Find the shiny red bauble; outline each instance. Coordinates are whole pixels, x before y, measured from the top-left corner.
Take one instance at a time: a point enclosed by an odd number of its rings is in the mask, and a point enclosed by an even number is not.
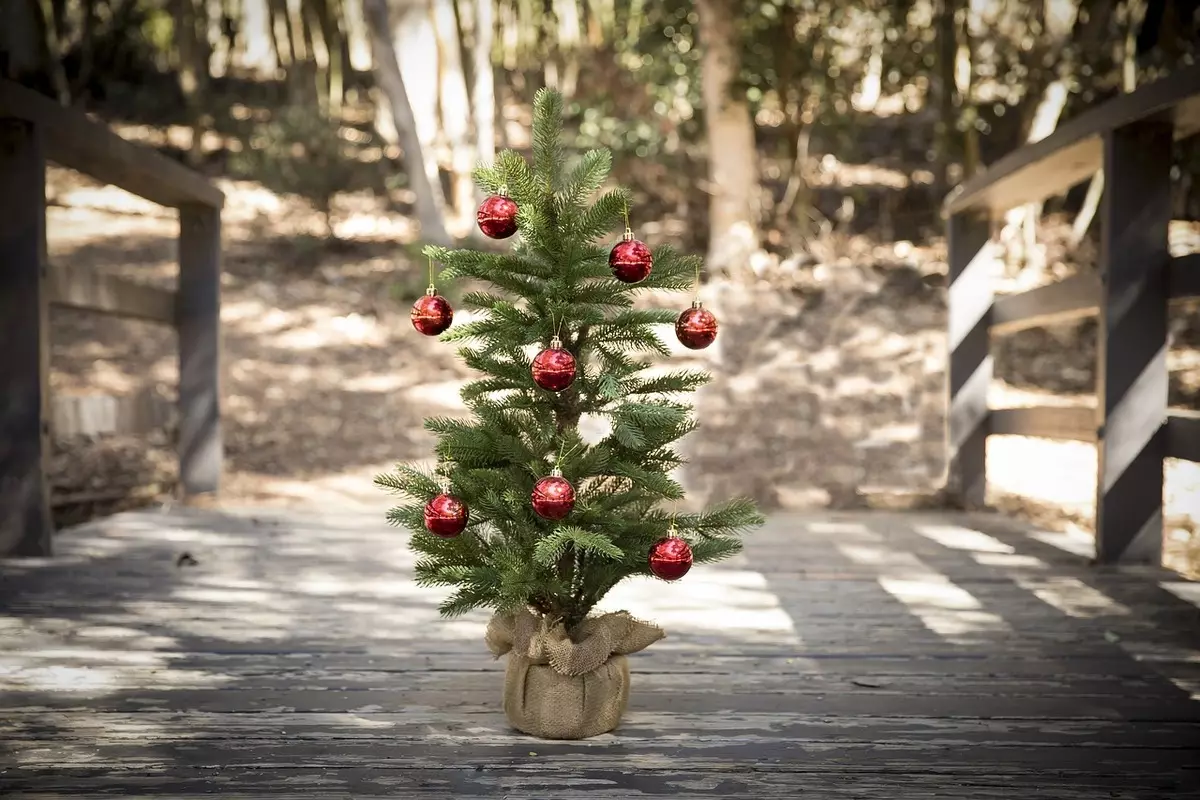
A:
[[[678,340],[686,347],[694,350],[703,349],[709,346],[717,338],[718,324],[716,318],[711,312],[703,308],[700,301],[695,301],[692,307],[682,312],[677,319],[675,329]]]
[[[652,272],[653,260],[652,255],[646,244],[633,238],[632,232],[627,230],[623,240],[612,248],[609,258],[609,265],[614,276],[619,280],[626,283],[637,283],[646,278]]]
[[[430,500],[426,505],[424,511],[424,521],[426,529],[437,536],[444,538],[452,538],[458,536],[466,528],[468,521],[468,510],[466,504],[458,497],[443,492]]]
[[[575,491],[571,483],[560,475],[555,474],[539,480],[532,491],[531,500],[533,508],[538,515],[548,520],[560,520],[567,516],[573,508],[575,503]]]
[[[431,286],[427,291],[426,295],[422,297],[413,305],[410,316],[414,328],[424,335],[435,336],[443,332],[451,326],[453,318],[453,311],[448,301],[443,297],[436,294],[436,290]]]
[[[561,346],[561,342],[557,337],[552,340],[549,348],[541,351],[532,361],[531,372],[534,382],[540,387],[550,391],[561,391],[569,387],[576,377],[576,361],[572,354]]]
[[[477,222],[480,229],[486,236],[495,239],[504,239],[513,235],[518,229],[517,218],[518,206],[512,199],[505,195],[494,195],[487,198],[480,206],[477,213]]]
[[[653,545],[649,554],[649,566],[654,575],[666,581],[673,581],[682,578],[691,568],[693,561],[693,556],[690,546],[684,539],[674,536],[670,536],[660,540]]]

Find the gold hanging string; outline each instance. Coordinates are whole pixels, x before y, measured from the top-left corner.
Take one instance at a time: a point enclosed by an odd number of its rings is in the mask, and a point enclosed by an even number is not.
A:
[[[631,233],[630,215],[628,199],[626,196],[623,200],[623,214],[625,229],[626,233]]]
[[[429,284],[431,288],[435,286],[434,276],[435,278],[434,261],[432,256],[428,256],[428,264],[429,280]]]

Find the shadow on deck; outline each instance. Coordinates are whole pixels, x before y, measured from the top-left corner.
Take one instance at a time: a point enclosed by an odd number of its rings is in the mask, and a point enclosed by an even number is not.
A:
[[[188,511],[126,513],[64,533],[57,558],[0,563],[0,794],[89,794],[444,798],[763,797],[876,798],[1166,798],[1200,793],[1200,587],[1163,570],[1108,571],[1087,566],[1076,541],[987,515],[780,515],[748,540],[746,554],[718,566],[697,568],[677,585],[634,580],[606,602],[664,625],[669,638],[633,658],[634,691],[629,714],[617,733],[578,743],[541,742],[510,731],[500,709],[503,663],[492,660],[483,646],[484,614],[443,622],[435,614],[440,592],[415,587],[405,537],[373,515]]]

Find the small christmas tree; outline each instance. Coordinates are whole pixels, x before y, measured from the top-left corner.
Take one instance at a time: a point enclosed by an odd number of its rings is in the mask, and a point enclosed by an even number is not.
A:
[[[684,491],[669,473],[683,462],[670,445],[695,428],[690,406],[672,398],[698,389],[709,377],[698,371],[648,372],[647,354],[670,355],[654,326],[672,322],[686,347],[706,347],[716,337],[716,319],[697,302],[683,312],[634,308],[634,295],[645,290],[688,290],[697,279],[701,261],[663,245],[652,253],[629,231],[629,192],[616,188],[591,201],[608,177],[612,157],[607,150],[590,150],[568,171],[562,145],[562,98],[542,89],[534,102],[532,167],[515,151],[500,152],[494,166],[477,168],[475,181],[492,195],[479,210],[480,229],[494,239],[521,233],[509,254],[426,246],[425,255],[445,266],[440,276],[486,282],[504,293],[470,292],[462,302],[486,314],[445,334],[441,340],[467,343],[459,352],[466,364],[484,375],[461,392],[473,418],[429,418],[425,427],[437,436],[438,467],[431,472],[405,465],[377,479],[378,484],[413,500],[390,511],[389,520],[413,531],[412,545],[421,556],[414,571],[419,585],[454,587],[439,609],[447,617],[478,608],[535,613],[547,625],[560,626],[574,642],[594,606],[627,576],[655,574],[670,581],[684,576],[692,562],[715,562],[741,550],[740,533],[762,521],[752,502],[737,499],[703,513],[674,513]],[[449,328],[453,311],[433,286],[412,310],[414,327],[435,336]],[[584,442],[578,428],[584,414],[607,418],[612,431],[598,441]],[[603,243],[623,219],[626,235],[610,252]]]

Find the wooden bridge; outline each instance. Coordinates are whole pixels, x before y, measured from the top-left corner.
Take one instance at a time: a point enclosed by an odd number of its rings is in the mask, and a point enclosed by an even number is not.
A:
[[[1166,317],[1173,301],[1200,294],[1195,256],[1172,259],[1167,248],[1171,143],[1200,131],[1200,69],[1193,68],[1083,114],[1047,139],[1001,160],[950,196],[949,496],[965,509],[983,505],[987,436],[1017,434],[1095,441],[1099,454],[1097,538],[1043,532],[986,511],[778,515],[748,541],[746,553],[719,566],[696,568],[682,584],[631,581],[608,601],[663,624],[670,637],[634,658],[634,692],[626,723],[614,734],[571,744],[534,740],[509,730],[499,706],[502,666],[484,653],[482,615],[446,622],[436,618],[437,592],[414,587],[407,544],[375,514],[332,509],[183,508],[122,514],[51,535],[42,466],[47,432],[46,308],[64,301],[108,313],[153,313],[180,331],[181,476],[187,493],[214,491],[219,470],[219,193],[196,177],[10,85],[0,85],[0,329],[8,356],[0,364],[0,546],[15,557],[0,565],[0,796],[274,797],[579,798],[666,795],[682,798],[1200,798],[1200,587],[1161,567],[1162,467],[1166,456],[1200,460],[1200,422],[1166,408]],[[173,299],[78,276],[46,264],[41,180],[49,158],[181,210],[180,287]],[[992,221],[1002,210],[1061,191],[1104,168],[1101,273],[999,300],[988,281]],[[1017,329],[1093,313],[1101,319],[1097,408],[988,409],[989,338]]]

